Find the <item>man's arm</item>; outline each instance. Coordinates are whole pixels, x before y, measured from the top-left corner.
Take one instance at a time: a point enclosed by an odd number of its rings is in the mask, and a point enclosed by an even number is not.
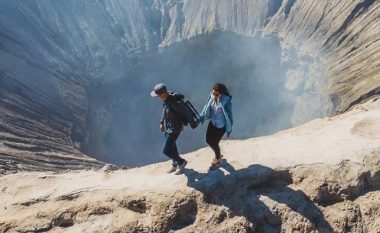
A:
[[[165,109],[164,105],[163,107],[160,123],[160,131],[163,132],[165,131],[164,122]]]

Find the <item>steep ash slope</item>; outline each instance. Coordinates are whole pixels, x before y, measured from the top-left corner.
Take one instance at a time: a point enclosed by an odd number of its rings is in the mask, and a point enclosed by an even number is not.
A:
[[[213,81],[222,80],[232,83],[231,72],[217,72],[221,66],[238,74],[232,87],[237,95],[234,101],[241,101],[239,93],[260,93],[255,98],[265,102],[260,106],[253,102],[246,103],[250,109],[258,109],[259,114],[252,117],[254,124],[247,127],[251,130],[236,137],[246,137],[271,133],[277,130],[299,124],[314,118],[341,112],[379,92],[380,66],[379,26],[380,2],[376,0],[331,1],[291,0],[244,0],[240,1],[220,0],[204,1],[200,0],[94,1],[0,1],[0,108],[1,164],[7,169],[49,169],[60,168],[70,161],[70,168],[95,166],[99,163],[84,156],[81,151],[101,160],[121,164],[125,162],[137,165],[164,159],[153,154],[160,149],[159,133],[152,135],[148,145],[139,145],[140,138],[147,138],[156,126],[154,120],[159,109],[145,97],[134,97],[136,92],[146,94],[155,82],[167,79],[168,83],[192,96],[204,96]],[[256,39],[254,49],[243,46],[234,51],[236,44],[245,44],[239,39],[214,40],[227,33]],[[174,82],[174,77],[189,77],[180,81],[194,87],[198,81],[208,79],[198,93],[192,93]],[[214,57],[220,56],[218,49],[225,48],[224,53],[236,57],[244,49],[249,52],[242,57],[238,64],[233,64],[234,60],[215,61]],[[274,117],[264,122],[270,116],[276,116],[272,109],[278,109],[278,98],[282,98],[289,112],[283,113],[287,118]],[[267,69],[259,58],[265,56],[274,62]],[[240,132],[246,123],[242,117],[238,122],[236,132]],[[185,149],[190,150],[201,146],[200,142],[195,142]],[[134,135],[140,129],[134,125],[146,125],[141,135]],[[268,97],[269,90],[280,94],[272,99]],[[276,38],[275,44],[267,45],[268,37]],[[138,113],[139,107],[136,103],[142,103],[146,110]],[[194,141],[193,137],[185,134],[186,142]],[[201,105],[204,99],[196,99],[196,105]],[[273,74],[266,73],[269,68],[275,68]],[[198,79],[191,79],[195,69]],[[196,54],[191,60],[182,59],[190,56]],[[262,130],[274,125],[273,129],[268,131]],[[167,67],[154,75],[160,67]],[[145,69],[151,73],[141,74]],[[207,61],[207,53],[212,54]]]

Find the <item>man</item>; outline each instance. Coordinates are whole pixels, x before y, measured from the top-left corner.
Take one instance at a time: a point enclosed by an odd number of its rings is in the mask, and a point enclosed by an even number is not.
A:
[[[171,159],[172,159],[172,168],[167,172],[170,173],[177,172],[174,174],[178,175],[183,174],[187,161],[180,157],[177,147],[176,142],[180,134],[183,129],[183,122],[181,118],[186,118],[190,124],[197,124],[192,117],[191,113],[188,112],[182,100],[184,99],[184,95],[176,93],[168,92],[165,84],[160,83],[155,86],[153,91],[151,93],[151,97],[159,97],[163,102],[163,110],[161,119],[160,124],[160,130],[164,133],[165,139],[163,149],[163,153]]]

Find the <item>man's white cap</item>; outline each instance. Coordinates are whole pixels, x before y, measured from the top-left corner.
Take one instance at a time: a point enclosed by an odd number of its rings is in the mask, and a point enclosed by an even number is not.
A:
[[[167,92],[167,88],[165,84],[161,83],[160,83],[156,85],[155,86],[152,92],[151,91],[151,96],[153,97],[157,97],[159,95]]]

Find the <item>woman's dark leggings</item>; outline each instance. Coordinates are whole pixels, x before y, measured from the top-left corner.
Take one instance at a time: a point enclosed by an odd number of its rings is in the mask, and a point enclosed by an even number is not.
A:
[[[225,132],[226,132],[225,127],[221,128],[219,128],[215,127],[213,123],[210,121],[207,129],[206,136],[206,141],[210,147],[211,147],[214,152],[217,159],[220,159],[221,155],[220,146],[219,148],[219,143],[221,140]]]

